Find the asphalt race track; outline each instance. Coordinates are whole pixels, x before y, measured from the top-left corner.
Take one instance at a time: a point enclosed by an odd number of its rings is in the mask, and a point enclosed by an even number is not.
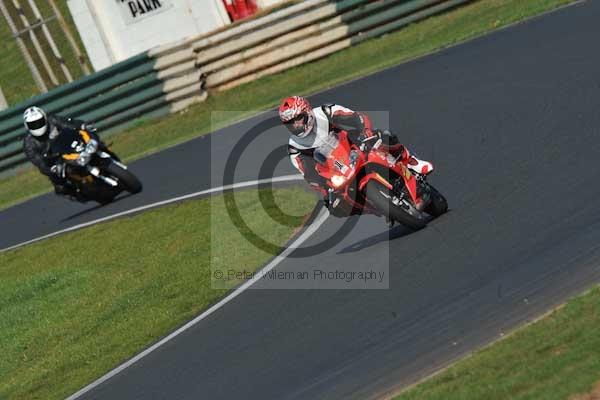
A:
[[[340,243],[308,258],[289,258],[276,268],[281,271],[355,269],[366,268],[388,273],[389,290],[268,290],[276,283],[260,283],[263,289],[246,291],[218,311],[130,367],[82,396],[87,399],[360,399],[377,397],[417,380],[557,304],[600,280],[600,194],[598,156],[600,152],[600,54],[595,50],[600,32],[600,2],[585,2],[313,96],[313,102],[338,102],[358,110],[390,110],[390,127],[401,134],[405,143],[424,158],[433,160],[438,170],[431,181],[447,196],[452,210],[420,232],[410,234],[400,226],[389,231],[382,220],[369,216],[361,217]],[[137,206],[222,184],[227,151],[249,130],[272,115],[264,114],[205,138],[194,140],[132,164],[145,183],[145,192],[97,210],[44,196],[0,213],[1,248],[72,225]],[[270,129],[243,152],[234,181],[255,180],[266,155],[286,142],[282,129]],[[345,221],[331,218],[304,246],[321,243]],[[276,175],[294,172],[284,161],[275,170]],[[385,115],[378,113],[377,124],[385,125]]]

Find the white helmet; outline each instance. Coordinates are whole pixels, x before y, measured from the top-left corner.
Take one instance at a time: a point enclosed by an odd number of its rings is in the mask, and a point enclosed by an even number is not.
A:
[[[32,135],[36,137],[40,137],[44,135],[48,130],[48,125],[46,116],[45,112],[41,109],[37,107],[33,106],[25,110],[23,116],[24,124],[26,128]]]

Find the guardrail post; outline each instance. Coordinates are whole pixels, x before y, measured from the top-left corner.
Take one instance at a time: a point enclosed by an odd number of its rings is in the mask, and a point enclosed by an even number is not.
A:
[[[48,0],[51,7],[69,43],[76,55],[79,63],[83,71],[84,75],[88,75],[91,73],[86,58],[83,54],[78,45],[73,35],[60,10],[57,6],[54,0]]]
[[[0,88],[0,111],[1,111],[7,108],[8,106],[6,99],[4,95],[1,86]]]
[[[54,73],[50,64],[34,30],[34,29],[30,24],[22,8],[17,0],[11,0],[25,28],[26,29],[18,34],[23,34],[28,33],[30,38],[37,53],[40,58],[45,69],[51,81],[55,86],[59,86],[59,81]]]
[[[11,31],[17,42],[19,48],[23,55],[26,62],[32,73],[35,82],[38,88],[42,93],[46,93],[48,89],[45,83],[28,50],[22,38],[18,35],[18,31],[15,24],[6,7],[4,3],[4,0],[0,0],[0,10],[4,16]]]
[[[35,0],[27,0],[33,13],[38,22],[42,22],[41,28],[44,35],[49,45],[56,60],[59,64],[68,83],[73,81],[72,76],[61,53],[48,28],[46,24],[43,17],[34,1]]]

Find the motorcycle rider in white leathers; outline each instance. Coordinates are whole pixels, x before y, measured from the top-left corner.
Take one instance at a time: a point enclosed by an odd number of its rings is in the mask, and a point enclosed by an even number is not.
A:
[[[334,148],[337,143],[335,132],[342,130],[346,131],[351,142],[357,144],[366,138],[376,136],[382,140],[382,145],[393,155],[406,162],[409,168],[417,174],[426,175],[433,171],[433,165],[414,156],[399,142],[397,137],[388,131],[373,130],[370,119],[364,114],[354,111],[339,105],[327,104],[313,109],[307,99],[299,96],[293,96],[284,99],[279,108],[279,115],[282,122],[290,132],[288,147],[288,154],[293,165],[304,177],[310,185],[324,196],[324,202],[333,216],[346,216],[336,214],[336,209],[329,204],[326,180],[317,173],[314,152],[317,150],[327,156]]]

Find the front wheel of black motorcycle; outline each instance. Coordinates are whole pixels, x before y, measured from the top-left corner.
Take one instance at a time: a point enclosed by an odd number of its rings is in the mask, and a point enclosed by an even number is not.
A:
[[[142,191],[142,184],[138,178],[134,174],[127,170],[121,167],[115,163],[110,163],[106,169],[106,172],[110,175],[118,179],[120,185],[127,191],[133,194],[136,194]]]
[[[374,207],[388,218],[404,225],[414,230],[419,230],[425,227],[427,223],[425,216],[413,206],[405,203],[395,204],[390,190],[378,181],[371,180],[367,183],[365,192],[368,201],[372,203]]]

